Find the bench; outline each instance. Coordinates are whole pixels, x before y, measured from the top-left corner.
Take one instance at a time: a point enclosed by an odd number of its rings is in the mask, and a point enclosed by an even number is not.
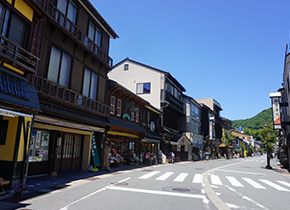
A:
[[[10,182],[11,181],[5,180],[4,180],[0,178],[0,195],[5,195],[5,193],[4,189]]]

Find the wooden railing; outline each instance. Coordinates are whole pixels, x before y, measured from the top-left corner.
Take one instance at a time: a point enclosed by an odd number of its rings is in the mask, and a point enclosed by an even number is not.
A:
[[[106,105],[92,99],[76,92],[58,84],[39,76],[37,77],[36,78],[36,88],[39,94],[43,94],[48,97],[52,97],[59,101],[61,103],[67,103],[67,105],[69,105],[86,109],[94,112],[99,115],[108,116],[109,116],[109,106]]]
[[[34,55],[27,51],[8,39],[1,35],[0,36],[0,60],[16,68],[26,72],[28,71],[34,73],[35,73],[38,67],[38,64],[40,59]]]
[[[62,28],[64,32],[70,34],[77,43],[82,46],[89,50],[93,55],[95,57],[99,59],[105,64],[109,67],[111,68],[113,64],[113,60],[94,42],[84,33],[56,7],[51,3],[47,1],[41,0],[33,0],[51,19],[53,21],[58,24]]]

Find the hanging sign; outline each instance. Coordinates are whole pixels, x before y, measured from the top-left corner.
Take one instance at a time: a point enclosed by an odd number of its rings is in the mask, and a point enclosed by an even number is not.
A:
[[[95,138],[94,132],[92,132],[92,138],[91,147],[92,155],[93,163],[94,167],[99,167],[101,166],[100,163],[99,157],[98,153],[97,146]]]
[[[279,92],[274,92],[269,94],[272,101],[272,105],[273,119],[274,129],[282,129],[281,122],[280,104],[279,98],[281,97],[281,93]]]

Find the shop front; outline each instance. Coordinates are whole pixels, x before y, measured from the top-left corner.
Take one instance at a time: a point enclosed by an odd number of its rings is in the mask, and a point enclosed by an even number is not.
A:
[[[160,140],[148,138],[145,137],[142,141],[141,143],[142,147],[140,155],[140,163],[147,164],[149,164],[149,162],[147,159],[150,157],[146,158],[146,154],[150,153],[152,157],[153,156],[155,155],[157,157],[157,161],[158,163],[162,163],[162,153],[160,149]]]
[[[203,159],[206,152],[203,151],[203,145],[200,145],[192,144],[192,160],[195,161]]]
[[[108,131],[109,145],[110,143],[111,150],[109,158],[110,165],[111,167],[122,166],[128,164],[133,165],[138,164],[139,166],[139,136],[137,135],[132,134],[128,134],[120,132]]]
[[[111,124],[111,129],[107,133],[106,139],[109,140],[109,144],[111,148],[109,159],[110,167],[116,167],[124,165],[139,165],[140,155],[140,147],[141,139],[144,135],[144,132],[140,126],[140,125],[127,121],[113,117],[108,117]]]
[[[31,176],[43,174],[57,175],[57,173],[61,172],[81,170],[88,170],[89,165],[93,165],[97,167],[102,166],[99,164],[95,165],[92,156],[92,141],[96,139],[96,150],[97,162],[100,163],[101,145],[105,129],[100,127],[82,124],[74,122],[43,115],[37,115],[35,118],[35,122],[33,128],[31,141],[29,147],[29,162],[28,175]]]

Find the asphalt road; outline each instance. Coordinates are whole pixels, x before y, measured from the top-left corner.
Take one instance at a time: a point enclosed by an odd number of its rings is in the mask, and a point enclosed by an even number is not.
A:
[[[95,209],[116,210],[139,209],[149,210],[172,209],[176,210],[183,209],[283,209],[290,209],[290,176],[281,174],[276,170],[271,170],[265,169],[266,161],[266,156],[252,157],[226,160],[222,159],[210,161],[190,162],[184,162],[172,164],[159,165],[97,176],[94,181],[83,180],[79,180],[69,184],[71,186],[61,190],[56,190],[42,196],[21,202],[26,205],[25,209],[39,209],[48,210],[59,209],[64,210]],[[278,169],[276,159],[272,159],[271,164],[274,168]]]

